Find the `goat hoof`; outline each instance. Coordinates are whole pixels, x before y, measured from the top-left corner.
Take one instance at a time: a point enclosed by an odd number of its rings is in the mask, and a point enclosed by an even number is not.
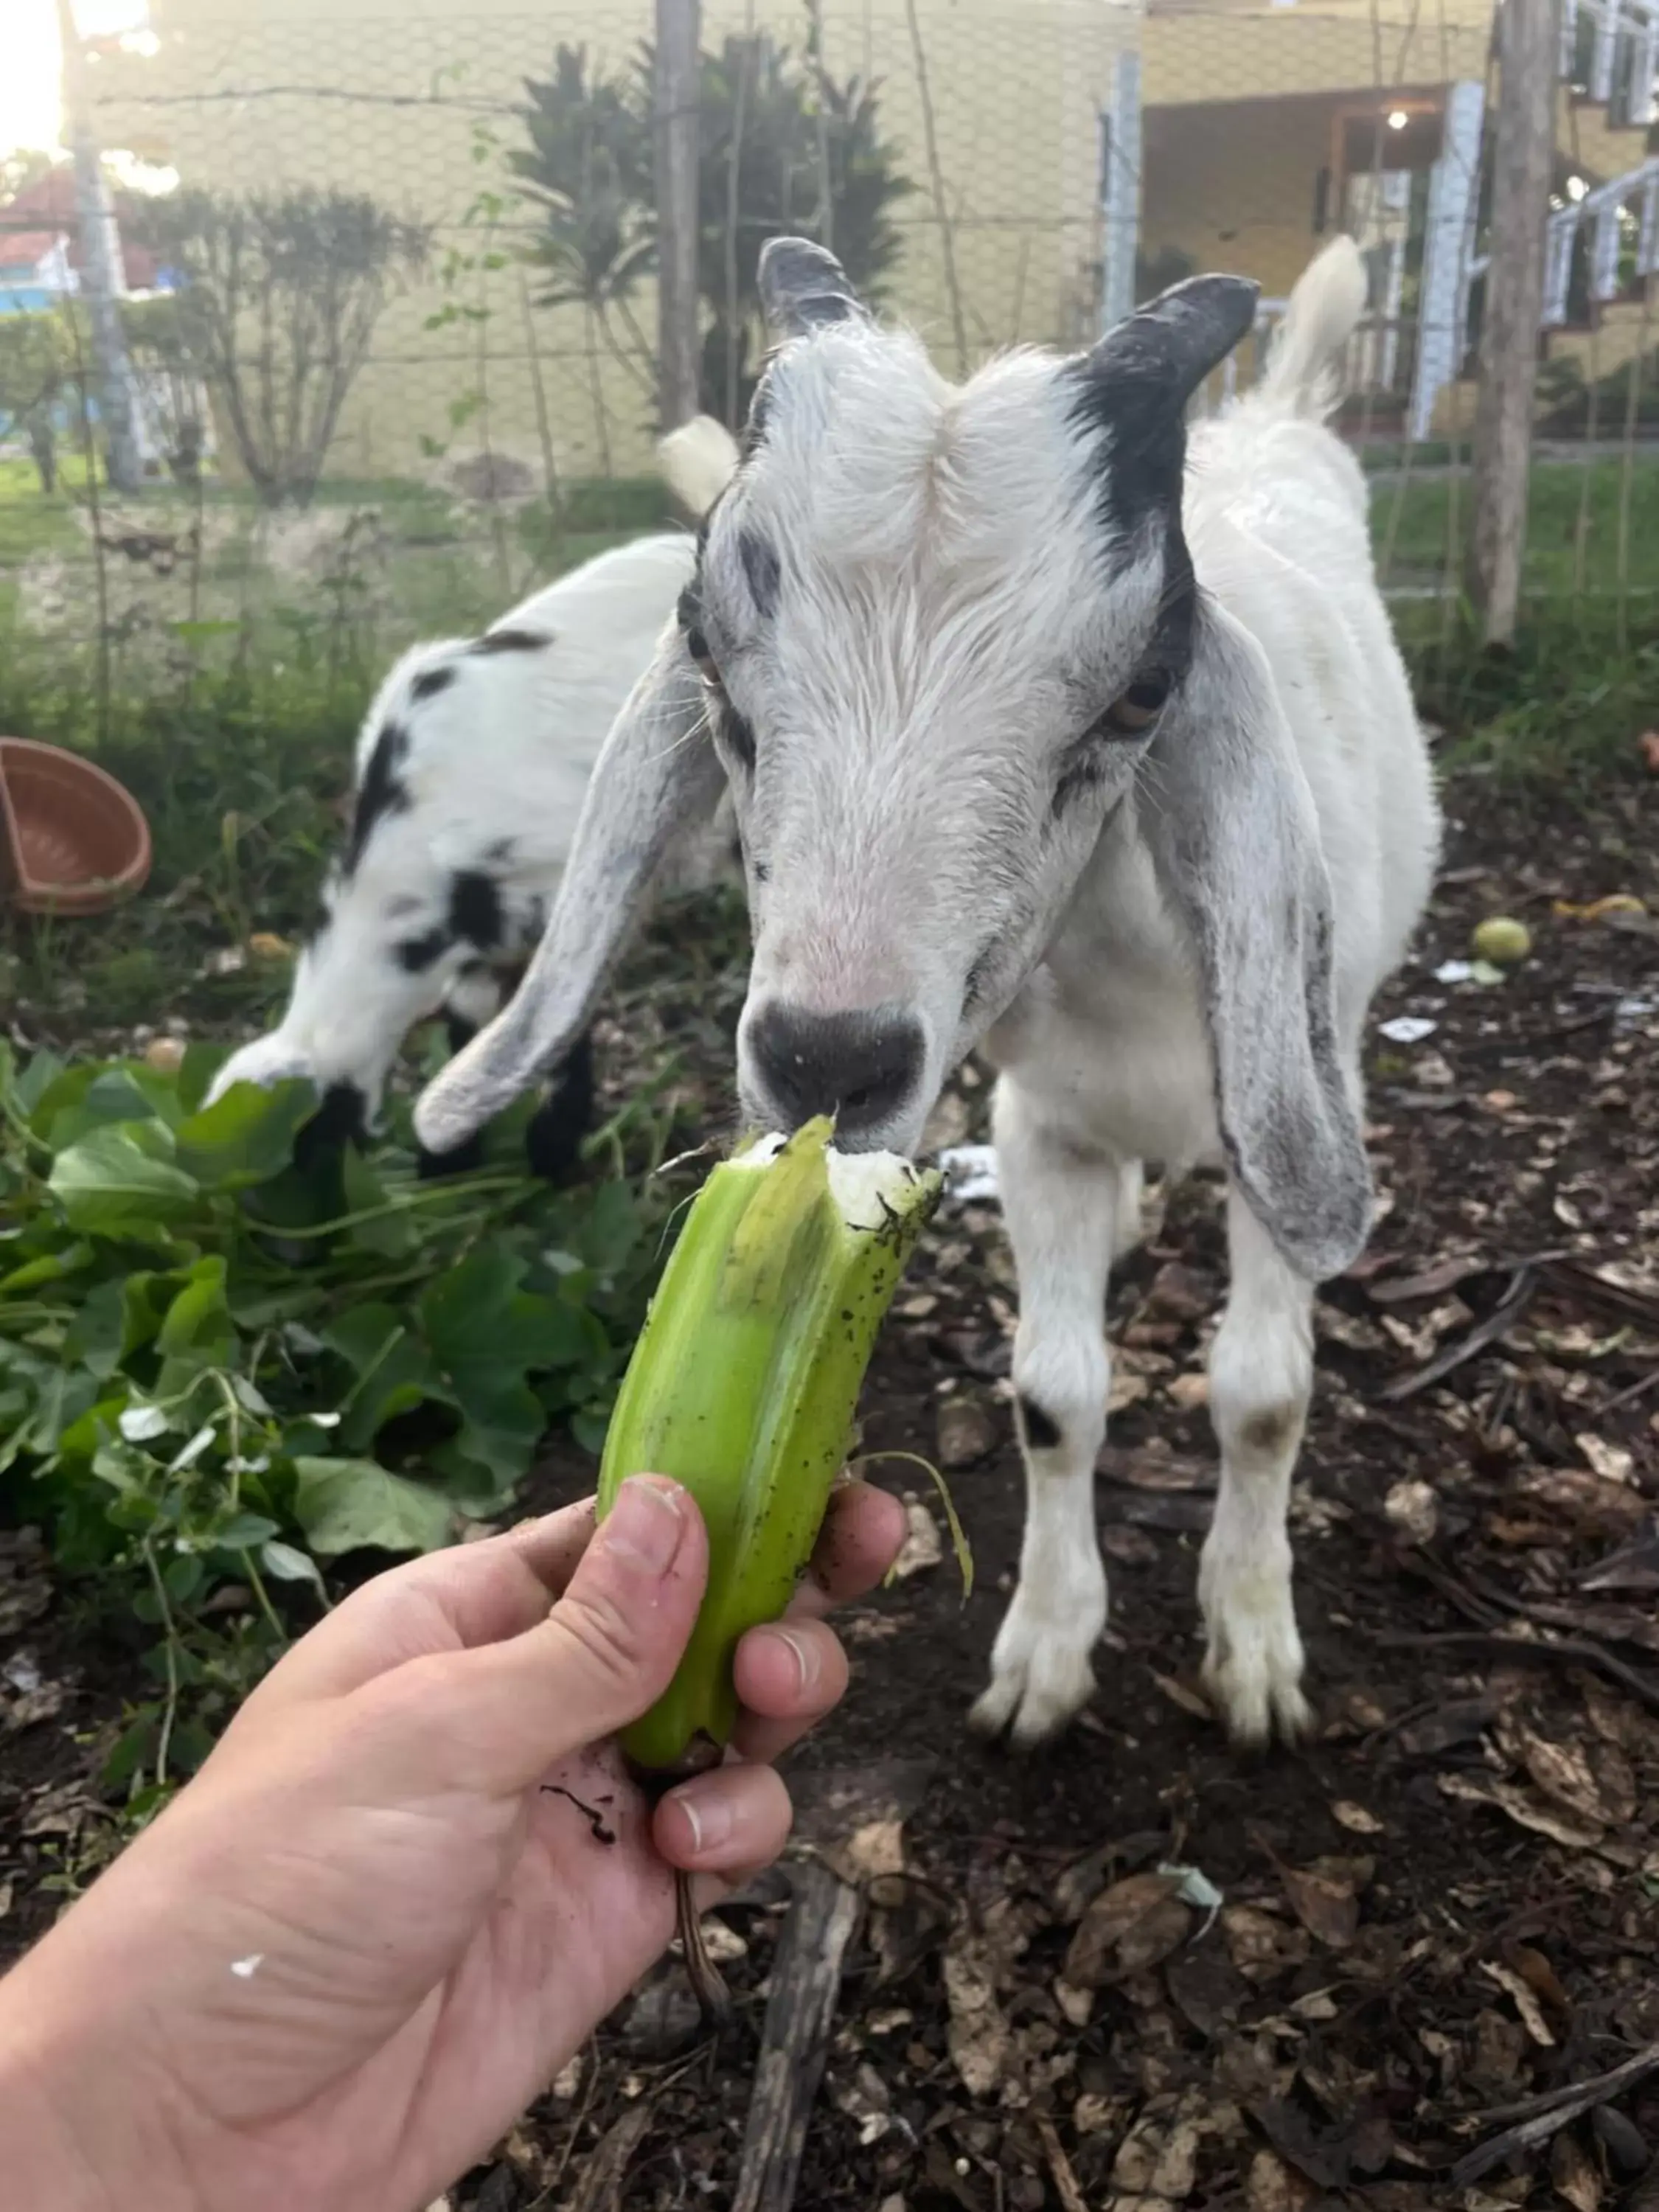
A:
[[[1230,1636],[1214,1643],[1202,1669],[1203,1686],[1233,1745],[1241,1749],[1261,1749],[1275,1739],[1292,1747],[1311,1735],[1315,1717],[1300,1686],[1303,1669],[1302,1648],[1292,1621],[1288,1640]]]
[[[1041,1655],[1020,1665],[994,1668],[993,1680],[970,1710],[968,1724],[975,1734],[988,1740],[1004,1741],[1016,1753],[1033,1752],[1060,1736],[1093,1695],[1096,1681],[1085,1658],[1073,1653]]]

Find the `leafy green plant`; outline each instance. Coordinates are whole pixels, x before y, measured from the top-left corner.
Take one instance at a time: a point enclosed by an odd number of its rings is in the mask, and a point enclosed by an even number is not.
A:
[[[0,317],[0,432],[15,429],[27,441],[42,492],[52,494],[58,485],[58,410],[70,389],[74,368],[74,349],[66,320],[52,312],[20,312]]]
[[[192,186],[153,200],[145,212],[146,239],[182,278],[167,332],[216,397],[242,466],[261,500],[269,505],[308,502],[316,488],[344,402],[366,360],[375,328],[395,285],[423,269],[431,238],[428,228],[393,216],[367,195],[307,185],[240,198]]]
[[[64,1062],[44,1052],[21,1066],[0,1042],[0,1511],[48,1525],[61,1569],[126,1580],[133,1613],[156,1628],[157,1694],[135,1709],[110,1777],[152,1800],[207,1749],[213,1719],[281,1644],[287,1627],[279,1585],[303,1586],[325,1603],[325,1566],[349,1553],[428,1549],[506,1504],[546,1431],[564,1423],[596,1449],[655,1264],[674,1193],[665,1179],[641,1172],[559,1193],[522,1173],[520,1115],[494,1133],[495,1164],[452,1182],[418,1182],[405,1128],[369,1151],[299,1168],[293,1141],[315,1104],[307,1086],[238,1087],[209,1109],[200,1104],[220,1053],[194,1048],[174,1074],[132,1060]],[[654,1169],[667,1139],[667,1117],[644,1100],[601,1134],[599,1147]]]
[[[757,265],[765,240],[783,232],[805,232],[832,244],[856,287],[873,294],[896,260],[902,239],[892,210],[914,188],[881,133],[878,88],[855,76],[838,82],[822,63],[813,9],[799,56],[764,33],[730,37],[701,58],[698,287],[708,318],[702,356],[702,404],[735,425],[747,406],[762,347]],[[611,316],[623,321],[638,354],[650,354],[632,317],[630,298],[654,264],[656,222],[653,151],[653,52],[647,45],[628,71],[607,76],[591,64],[584,49],[560,45],[550,77],[526,82],[522,118],[530,143],[507,156],[522,191],[542,210],[543,234],[531,258],[546,272],[545,303],[580,301],[617,351]]]

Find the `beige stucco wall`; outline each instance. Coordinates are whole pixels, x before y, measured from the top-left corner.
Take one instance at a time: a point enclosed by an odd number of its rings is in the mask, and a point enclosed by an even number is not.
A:
[[[439,225],[439,253],[519,244],[521,208],[494,240],[465,217],[480,187],[503,184],[495,153],[474,159],[480,124],[504,147],[520,135],[510,113],[526,74],[545,75],[562,40],[614,66],[629,61],[650,25],[650,0],[588,0],[588,5],[527,11],[524,0],[155,0],[157,54],[104,60],[98,74],[100,135],[170,159],[187,181],[229,189],[313,181],[370,191],[387,205]],[[948,226],[969,357],[1017,338],[1071,343],[1089,332],[1098,293],[1098,112],[1108,98],[1115,55],[1137,37],[1138,11],[1098,0],[917,0],[921,68],[903,0],[826,0],[825,62],[838,78],[855,71],[879,81],[882,123],[919,190],[898,209],[907,242],[889,297],[954,366],[957,327],[944,230]],[[509,252],[507,267],[465,276],[453,295],[427,283],[387,310],[344,418],[331,464],[333,472],[370,476],[429,471],[422,439],[448,445],[452,459],[481,445],[483,414],[453,430],[451,404],[484,390],[491,447],[542,469],[536,383],[539,377],[558,470],[568,475],[638,471],[649,460],[649,392],[594,337],[579,309],[526,309],[523,272]],[[751,7],[705,6],[704,45],[755,22],[798,46],[805,13],[778,0]],[[428,321],[450,296],[488,315],[434,330]],[[924,79],[932,106],[938,191],[927,149]],[[655,314],[648,287],[632,303],[647,334]]]

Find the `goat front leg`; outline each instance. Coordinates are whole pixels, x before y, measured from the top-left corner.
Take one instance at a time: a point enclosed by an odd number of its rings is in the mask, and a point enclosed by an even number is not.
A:
[[[1105,1626],[1108,1593],[1095,1525],[1094,1468],[1104,1431],[1110,1369],[1103,1321],[1108,1273],[1115,1250],[1128,1238],[1139,1170],[1078,1148],[1035,1117],[1029,1103],[1006,1079],[998,1087],[994,1132],[1004,1209],[1017,1263],[1022,1307],[1012,1363],[1028,1499],[1018,1584],[994,1646],[991,1681],[972,1711],[972,1725],[982,1734],[1008,1733],[1015,1747],[1028,1748],[1058,1733],[1087,1701],[1095,1686],[1090,1656]]]
[[[1304,1659],[1291,1596],[1291,1555],[1286,1525],[1291,1481],[1304,1430],[1312,1382],[1312,1286],[1289,1267],[1245,1202],[1233,1191],[1227,1204],[1231,1281],[1224,1316],[1212,1347],[1209,1365],[1211,1414],[1221,1451],[1220,1484],[1212,1523],[1203,1547],[1199,1588],[1207,1634],[1205,1683],[1233,1739],[1258,1745],[1275,1731],[1288,1741],[1304,1735],[1311,1717],[1300,1686]]]

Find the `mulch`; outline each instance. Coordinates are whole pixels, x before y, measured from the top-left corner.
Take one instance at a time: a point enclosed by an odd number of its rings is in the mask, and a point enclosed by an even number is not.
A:
[[[1376,1012],[1435,1024],[1409,1044],[1372,1036],[1370,1139],[1387,1210],[1368,1253],[1320,1298],[1321,1379],[1291,1509],[1300,1610],[1320,1727],[1305,1748],[1245,1761],[1229,1751],[1204,1710],[1194,1581],[1214,1477],[1201,1376],[1224,1274],[1218,1186],[1199,1180],[1152,1206],[1146,1241],[1114,1282],[1115,1409],[1098,1486],[1114,1605],[1092,1705],[1061,1745],[1024,1761],[981,1746],[964,1730],[1018,1558],[1023,1498],[1006,1379],[1014,1294],[994,1206],[942,1213],[902,1292],[866,1393],[863,1449],[939,1461],[973,1548],[975,1589],[966,1600],[927,1479],[897,1458],[872,1472],[911,1497],[912,1540],[895,1583],[845,1616],[854,1688],[793,1768],[800,1847],[710,1927],[738,2014],[724,2043],[709,2041],[672,1958],[452,2197],[452,2212],[728,2206],[900,2212],[1458,2207],[1659,2208],[1659,931],[1641,915],[1576,911],[1614,891],[1659,903],[1650,801],[1616,792],[1585,812],[1456,784],[1448,865],[1420,946]],[[74,1617],[33,1539],[0,1536],[0,1936],[15,1947],[57,1907],[51,1880],[92,1808],[88,1778],[125,1687],[121,1662]],[[659,945],[605,1040],[614,1085],[671,1047],[684,1054],[692,1114],[717,1123],[736,978],[685,994]],[[1503,982],[1436,980],[1492,911],[1525,920],[1535,949]],[[537,1505],[590,1487],[592,1464],[558,1445],[532,1481]],[[986,1086],[969,1070],[941,1109],[945,1137],[982,1133]]]

